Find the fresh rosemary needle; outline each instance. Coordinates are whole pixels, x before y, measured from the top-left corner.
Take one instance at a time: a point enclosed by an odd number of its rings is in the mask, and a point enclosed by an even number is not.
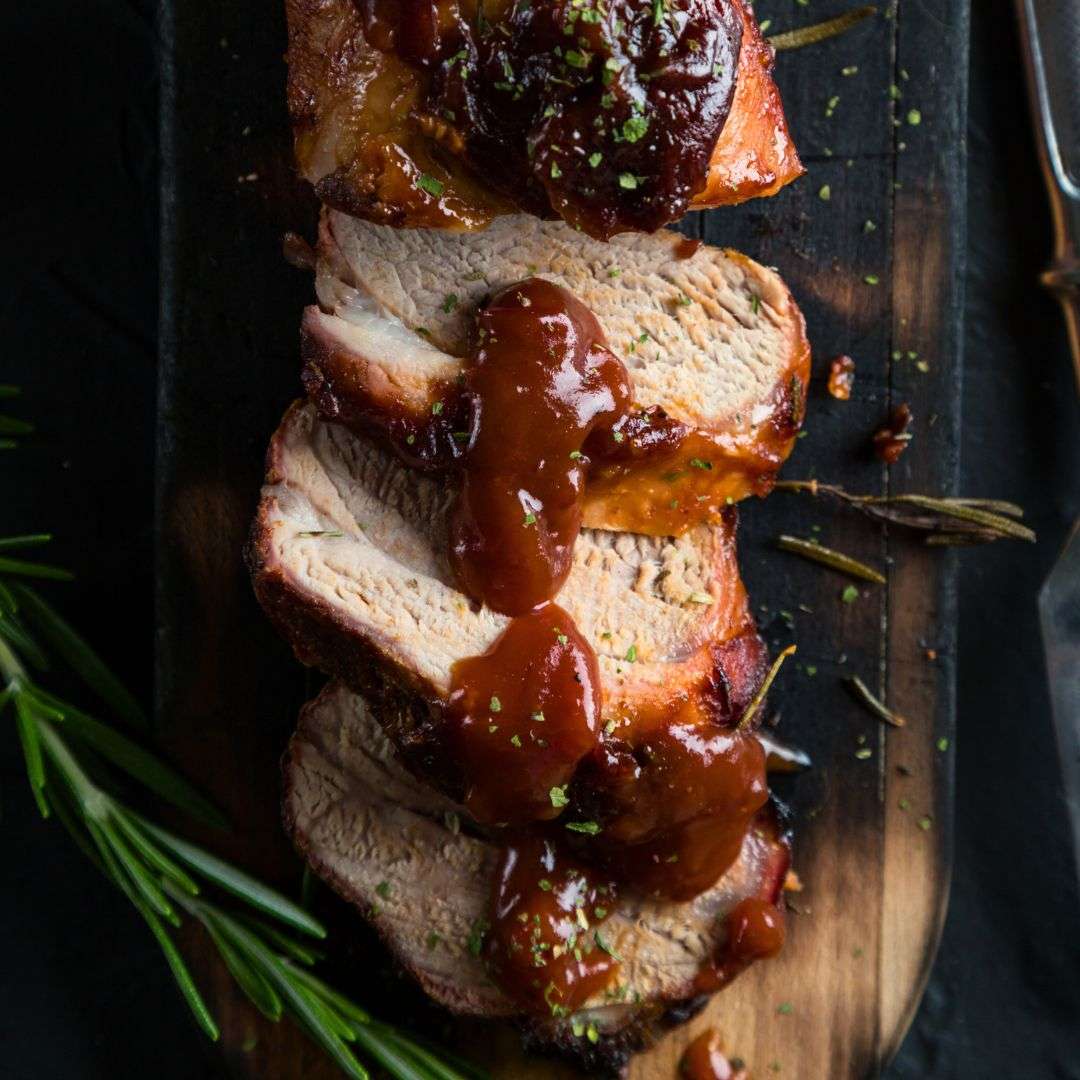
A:
[[[306,942],[326,938],[325,928],[302,907],[225,860],[150,821],[118,798],[109,785],[107,768],[111,766],[191,816],[219,826],[225,823],[219,811],[179,773],[126,735],[40,686],[31,671],[46,670],[47,652],[63,660],[103,704],[132,724],[143,721],[141,708],[85,641],[27,582],[32,579],[69,577],[53,566],[0,557],[0,714],[11,712],[23,751],[31,792],[44,819],[57,819],[84,853],[137,910],[160,947],[179,990],[201,1029],[213,1040],[220,1032],[171,935],[184,914],[201,922],[235,982],[258,1010],[275,1022],[288,1014],[352,1080],[370,1080],[363,1058],[398,1080],[468,1080],[482,1075],[471,1066],[374,1019],[308,970],[321,957]],[[0,538],[0,551],[48,543],[45,533]],[[0,397],[11,397],[10,388],[0,386]]]

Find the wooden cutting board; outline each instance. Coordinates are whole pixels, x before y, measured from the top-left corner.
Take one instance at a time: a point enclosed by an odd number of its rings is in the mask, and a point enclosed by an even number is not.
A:
[[[298,318],[311,282],[281,260],[282,232],[312,233],[314,204],[292,174],[284,103],[284,5],[243,0],[166,0],[163,7],[163,316],[158,468],[158,717],[164,741],[225,805],[237,825],[231,837],[206,839],[286,889],[297,889],[301,871],[279,828],[277,764],[301,704],[318,685],[271,633],[253,600],[240,554],[260,483],[264,447],[285,406],[298,392]],[[797,811],[796,867],[803,883],[784,956],[743,976],[698,1019],[634,1061],[631,1076],[672,1078],[687,1039],[711,1022],[759,1077],[854,1078],[879,1074],[905,1033],[925,984],[945,909],[951,863],[955,605],[953,556],[809,496],[779,493],[742,507],[741,562],[763,631],[774,649],[796,640],[800,649],[773,695],[783,736],[810,751],[816,768],[777,786]],[[774,199],[692,218],[685,229],[779,267],[805,311],[816,356],[806,430],[784,476],[815,477],[861,492],[952,493],[957,474],[965,195],[964,156],[968,5],[966,0],[903,0],[840,39],[779,57],[776,71],[809,175]],[[398,977],[353,913],[324,892],[319,911],[334,924],[333,977],[377,1014],[445,1037],[504,1077],[572,1076],[549,1061],[525,1063],[510,1028],[447,1021]],[[192,933],[185,946],[223,1028],[222,1052],[238,1078],[329,1078],[335,1073],[294,1027],[261,1022],[221,970],[206,942]],[[809,536],[887,569],[888,585],[841,603],[844,578],[775,549],[779,532]],[[915,437],[899,464],[886,472],[868,451],[868,438],[893,403],[911,404]],[[838,14],[849,0],[758,0],[757,11],[774,32]],[[903,730],[885,728],[852,699],[842,680],[857,673],[909,719]],[[823,391],[829,358],[840,352],[858,363],[853,399],[838,403]]]

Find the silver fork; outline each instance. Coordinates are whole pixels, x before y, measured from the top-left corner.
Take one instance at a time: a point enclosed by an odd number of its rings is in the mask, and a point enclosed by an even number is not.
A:
[[[1080,0],[1017,0],[1023,45],[1041,163],[1048,188],[1054,227],[1054,259],[1040,279],[1058,298],[1063,307],[1077,379],[1080,388]],[[1080,519],[1076,520],[1062,554],[1039,592],[1039,606],[1055,725],[1076,852],[1080,866]]]

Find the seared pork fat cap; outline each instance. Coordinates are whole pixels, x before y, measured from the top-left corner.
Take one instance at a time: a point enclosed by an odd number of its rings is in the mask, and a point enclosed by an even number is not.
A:
[[[709,463],[709,471],[682,468],[683,482],[704,485],[719,506],[752,493],[764,494],[792,447],[803,416],[811,355],[801,313],[779,275],[739,253],[693,243],[673,232],[623,235],[608,243],[593,240],[563,223],[520,216],[501,218],[483,232],[463,235],[428,229],[402,230],[378,226],[327,210],[320,226],[316,282],[319,304],[305,310],[302,332],[306,387],[325,415],[375,433],[401,418],[421,423],[463,373],[475,311],[490,293],[529,276],[541,276],[566,288],[597,316],[609,344],[629,367],[638,406],[656,406],[694,431],[683,452],[690,460]],[[679,515],[658,515],[655,529],[627,510],[637,498],[665,508],[674,496],[683,499],[682,516],[700,491],[677,490],[670,482],[672,463],[659,458],[655,467],[638,468],[618,483],[590,485],[584,519],[590,527],[669,533],[679,531]]]
[[[302,660],[344,680],[353,688],[372,697],[410,766],[453,789],[454,778],[440,775],[437,732],[455,661],[485,653],[509,622],[507,617],[477,605],[455,587],[447,556],[447,515],[453,496],[446,485],[408,468],[373,442],[321,417],[309,402],[291,407],[269,446],[266,480],[248,548],[254,586],[264,608]],[[577,542],[570,577],[557,598],[597,653],[606,715],[651,715],[681,691],[694,692],[705,682],[721,695],[736,717],[759,687],[766,662],[764,646],[756,633],[735,558],[734,520],[719,527],[701,526],[673,539],[584,529]]]
[[[371,45],[364,34],[361,7],[355,0],[286,0],[288,23],[288,99],[298,166],[323,203],[385,225],[470,230],[483,228],[498,216],[516,210],[512,200],[494,190],[464,159],[465,143],[451,120],[423,112],[423,86],[415,68]],[[805,171],[789,134],[779,93],[772,77],[773,51],[763,38],[747,3],[732,0],[743,23],[736,82],[728,116],[709,161],[703,187],[690,202],[691,209],[707,209],[773,194]],[[495,18],[503,5],[489,6]]]
[[[463,809],[413,778],[399,762],[369,703],[334,681],[304,709],[284,761],[284,820],[293,842],[318,875],[363,912],[404,967],[436,1001],[455,1012],[490,1017],[515,1017],[519,1010],[488,977],[478,949],[499,852],[498,844],[470,832]],[[596,1064],[607,1064],[637,1048],[669,1020],[671,1006],[695,998],[694,981],[700,967],[723,945],[725,916],[741,900],[752,896],[776,900],[789,862],[787,842],[770,807],[746,836],[739,859],[713,887],[688,903],[645,901],[626,891],[603,927],[605,943],[623,959],[618,987],[592,999],[573,1019],[595,1023],[603,1034]],[[590,1043],[572,1034],[572,1019],[527,1021],[542,1043],[590,1051]]]

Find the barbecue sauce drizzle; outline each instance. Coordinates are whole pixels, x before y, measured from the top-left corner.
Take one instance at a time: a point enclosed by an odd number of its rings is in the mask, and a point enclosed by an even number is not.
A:
[[[439,125],[449,155],[465,158],[476,175],[524,210],[544,217],[554,213],[601,239],[626,230],[652,231],[682,216],[706,182],[710,158],[728,117],[734,95],[743,30],[740,12],[727,0],[407,0],[357,0],[367,41],[413,68],[423,83],[412,119],[421,126]]]
[[[598,322],[583,304],[551,282],[533,278],[497,293],[480,315],[462,394],[468,413],[453,418],[470,433],[460,460],[464,480],[450,519],[451,565],[464,591],[511,619],[487,653],[454,664],[443,730],[447,755],[462,776],[465,806],[480,825],[510,827],[495,884],[485,956],[497,983],[526,1009],[563,1016],[615,981],[619,963],[596,929],[614,905],[616,881],[627,882],[646,895],[688,900],[713,884],[738,856],[748,829],[767,800],[764,751],[753,733],[736,724],[765,667],[763,648],[755,635],[744,635],[715,648],[749,650],[732,665],[747,672],[747,686],[731,687],[706,667],[696,686],[676,691],[648,715],[611,716],[604,723],[597,657],[566,611],[551,601],[568,577],[579,527],[589,448],[633,427],[632,394],[628,371],[607,347]],[[769,919],[744,905],[738,908],[753,924],[729,923],[730,950],[703,974],[744,965]],[[734,529],[733,510],[722,527]]]

